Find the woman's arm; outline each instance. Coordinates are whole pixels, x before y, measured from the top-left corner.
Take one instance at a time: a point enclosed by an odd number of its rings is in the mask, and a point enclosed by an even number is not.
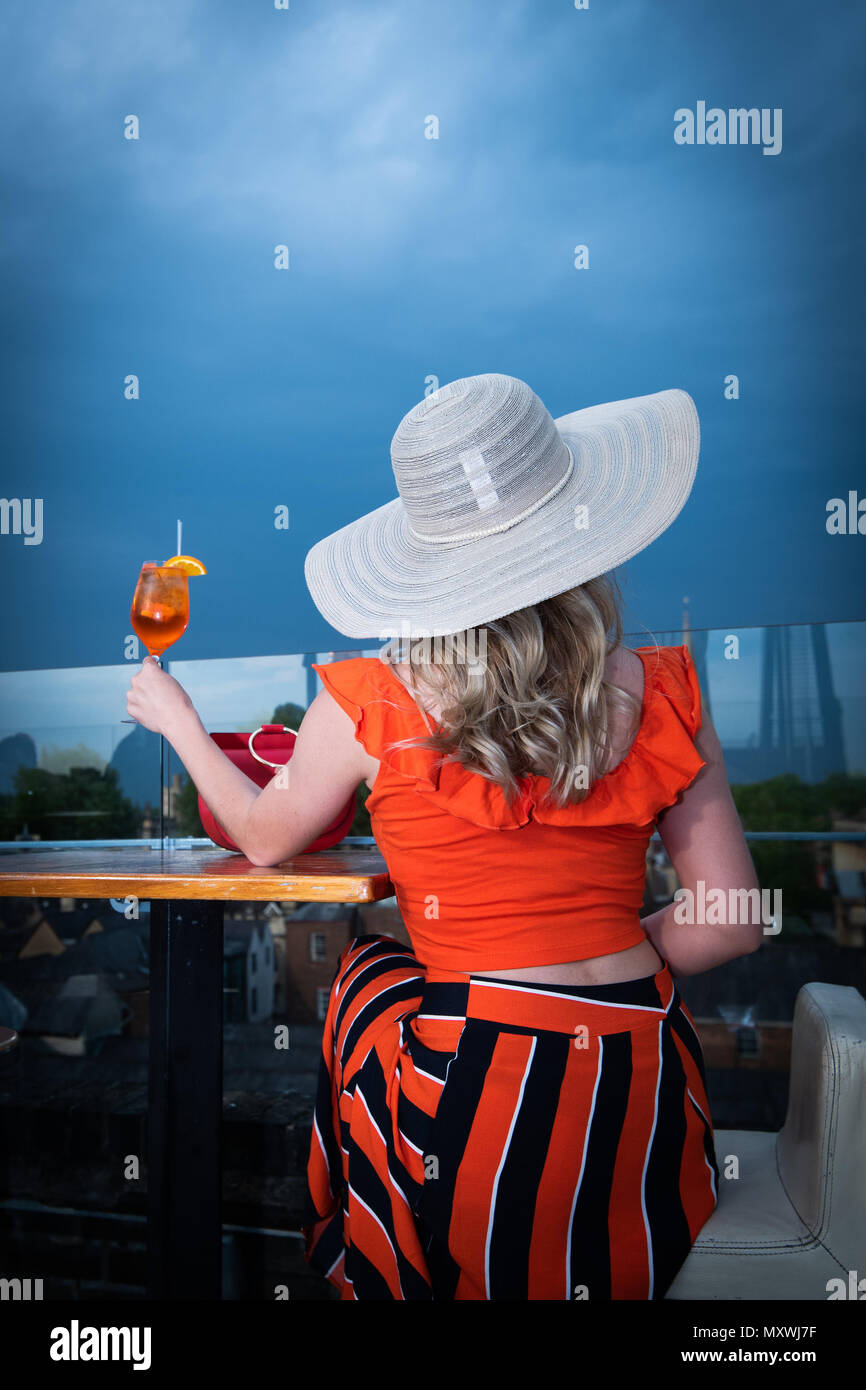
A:
[[[657,951],[668,962],[673,978],[679,978],[702,973],[757,949],[762,941],[754,939],[754,931],[744,942],[740,928],[677,923],[673,918],[678,903],[674,902],[641,919],[641,925]]]
[[[333,822],[365,775],[363,747],[355,740],[352,722],[326,690],[320,691],[308,709],[300,727],[289,766],[261,791],[231,762],[208,735],[188,695],[174,678],[148,658],[133,679],[127,697],[127,712],[144,726],[167,737],[209,809],[244,855],[255,865],[275,865],[300,852]]]
[[[727,779],[722,750],[709,715],[704,710],[701,726],[693,740],[706,765],[673,805],[662,811],[656,826],[683,889],[691,890],[695,904],[713,890],[722,890],[726,902],[738,908],[744,902],[760,902],[760,886]],[[674,921],[679,904],[675,902],[641,920],[643,928],[676,977],[694,975],[758,949],[763,940],[763,922],[739,921],[726,925]],[[736,896],[738,890],[752,895],[751,899]]]

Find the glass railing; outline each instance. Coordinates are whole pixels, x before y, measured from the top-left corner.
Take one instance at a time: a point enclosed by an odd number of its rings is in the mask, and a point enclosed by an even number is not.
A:
[[[626,634],[627,645],[688,644],[699,676],[705,708],[710,712],[724,751],[727,771],[747,828],[782,832],[832,828],[829,821],[857,820],[858,783],[866,774],[866,623],[833,623],[794,627]],[[158,737],[126,722],[125,695],[135,664],[109,667],[0,673],[0,842],[153,838],[157,834],[160,793]],[[190,695],[209,731],[251,731],[264,722],[280,722],[296,728],[321,685],[311,663],[375,655],[378,647],[350,651],[166,663]],[[162,794],[165,836],[203,836],[196,796],[174,752],[167,745]],[[369,819],[362,815],[352,833],[370,835]]]

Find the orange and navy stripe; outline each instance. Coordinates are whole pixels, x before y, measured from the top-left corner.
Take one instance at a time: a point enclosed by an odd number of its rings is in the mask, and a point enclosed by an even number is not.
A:
[[[350,1299],[647,1299],[662,1298],[717,1201],[718,1178],[700,1042],[666,966],[652,978],[590,988],[518,984],[423,968],[403,944],[378,936],[356,938],[344,951],[335,979],[326,1023],[308,1175],[307,1259]]]

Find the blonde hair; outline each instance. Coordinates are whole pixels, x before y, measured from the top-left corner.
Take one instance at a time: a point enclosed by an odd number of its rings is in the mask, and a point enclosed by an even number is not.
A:
[[[424,685],[440,709],[440,730],[426,738],[406,738],[390,744],[388,748],[429,747],[442,754],[441,762],[455,762],[499,785],[509,802],[519,793],[518,779],[532,773],[550,778],[549,801],[558,807],[583,801],[594,782],[607,771],[611,756],[611,710],[617,707],[633,713],[630,728],[639,725],[642,706],[638,698],[603,679],[606,658],[622,644],[621,596],[613,576],[603,575],[546,600],[485,624],[486,653],[474,669],[467,661],[418,660],[413,649],[410,665],[411,684],[418,698]],[[457,650],[474,651],[470,630],[453,638]]]

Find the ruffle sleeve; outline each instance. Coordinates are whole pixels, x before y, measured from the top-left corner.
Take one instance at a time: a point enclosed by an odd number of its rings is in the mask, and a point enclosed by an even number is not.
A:
[[[354,722],[354,737],[371,755],[402,775],[435,785],[427,771],[437,756],[430,750],[414,748],[390,750],[386,747],[392,741],[429,734],[419,710],[408,691],[378,658],[353,658],[338,662],[312,665],[329,692]]]
[[[399,678],[378,658],[358,658],[314,667],[328,690],[355,723],[355,737],[370,754],[413,783],[415,793],[445,811],[485,828],[516,829],[531,820],[550,825],[644,825],[652,823],[661,810],[672,804],[705,764],[692,741],[701,723],[699,684],[686,646],[635,649],[644,663],[645,681],[641,722],[628,753],[613,770],[594,783],[581,803],[558,808],[544,801],[550,779],[532,774],[521,779],[519,795],[509,803],[499,785],[455,762],[439,763],[440,754],[429,748],[388,749],[388,743],[403,738],[429,735],[420,711]]]

